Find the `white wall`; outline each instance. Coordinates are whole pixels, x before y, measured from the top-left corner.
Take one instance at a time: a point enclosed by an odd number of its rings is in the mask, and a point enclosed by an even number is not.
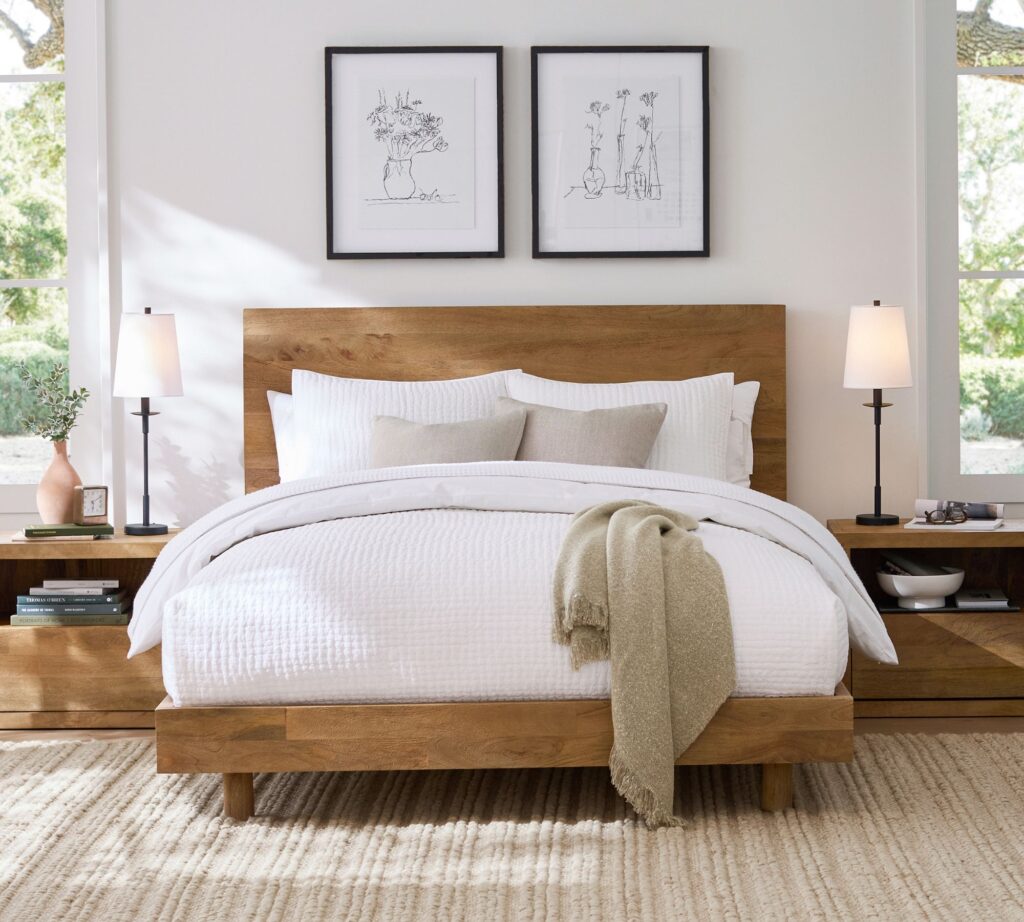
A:
[[[871,421],[864,394],[841,389],[847,307],[875,298],[906,305],[913,325],[916,296],[914,17],[912,0],[634,0],[516,0],[389,0],[387,4],[328,0],[109,0],[108,37],[110,147],[115,267],[113,309],[173,311],[178,315],[187,397],[159,402],[153,456],[155,517],[186,522],[242,489],[241,309],[245,306],[780,302],[789,305],[790,498],[821,518],[868,510],[871,503]],[[500,260],[327,261],[324,256],[323,47],[327,44],[504,44],[505,56],[506,259]],[[556,44],[707,44],[711,45],[712,257],[705,260],[534,260],[530,259],[529,45]],[[917,490],[916,399],[904,390],[886,414],[884,486],[891,511],[906,512]],[[128,514],[137,516],[138,420],[127,418]]]

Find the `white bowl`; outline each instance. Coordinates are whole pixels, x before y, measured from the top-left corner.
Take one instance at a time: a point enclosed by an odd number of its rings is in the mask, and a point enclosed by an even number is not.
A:
[[[914,576],[910,575],[896,575],[881,571],[877,573],[879,584],[885,593],[898,598],[898,607],[915,610],[932,609],[946,607],[946,598],[959,590],[964,580],[964,569],[944,567],[945,575]]]

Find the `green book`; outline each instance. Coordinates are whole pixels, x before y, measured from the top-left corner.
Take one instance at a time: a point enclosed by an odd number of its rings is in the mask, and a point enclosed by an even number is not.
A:
[[[10,622],[12,626],[84,626],[107,625],[125,625],[129,624],[130,616],[127,612],[122,614],[102,615],[73,615],[15,614],[11,616]]]
[[[114,534],[114,527],[108,524],[100,525],[77,525],[68,523],[64,524],[35,526],[26,526],[23,531],[26,538],[68,537],[85,536],[109,536]]]

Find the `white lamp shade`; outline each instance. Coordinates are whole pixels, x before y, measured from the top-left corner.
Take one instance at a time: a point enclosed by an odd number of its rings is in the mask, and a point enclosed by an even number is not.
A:
[[[849,321],[844,380],[844,388],[873,389],[903,388],[912,386],[909,346],[903,308],[898,305],[851,306]]]
[[[114,396],[134,398],[178,396],[183,394],[174,314],[160,314],[126,313],[122,315],[118,342],[113,391]]]

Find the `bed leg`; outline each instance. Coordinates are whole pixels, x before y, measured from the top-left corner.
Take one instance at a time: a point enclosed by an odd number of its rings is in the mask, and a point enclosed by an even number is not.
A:
[[[246,820],[254,815],[254,808],[253,773],[223,773],[223,811],[225,816],[237,820]]]
[[[786,763],[781,764],[771,763],[762,765],[761,793],[760,802],[762,810],[772,812],[782,811],[792,806],[793,802],[793,765]]]

